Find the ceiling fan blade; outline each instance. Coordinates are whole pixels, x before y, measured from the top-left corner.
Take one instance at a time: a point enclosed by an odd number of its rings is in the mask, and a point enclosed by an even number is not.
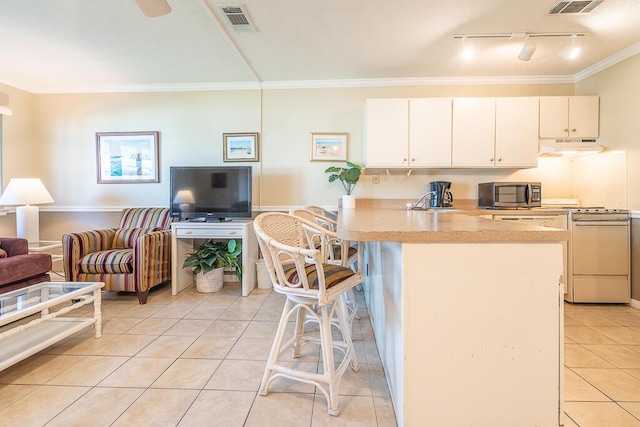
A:
[[[135,0],[138,6],[147,17],[156,17],[161,16],[167,14],[171,12],[171,8],[167,0]]]

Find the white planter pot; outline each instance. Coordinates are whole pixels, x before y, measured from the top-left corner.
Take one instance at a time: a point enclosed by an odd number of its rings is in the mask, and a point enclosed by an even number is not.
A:
[[[345,209],[354,209],[356,206],[356,200],[355,196],[351,195],[343,195],[342,198],[342,208]]]
[[[204,274],[199,272],[196,276],[196,289],[198,292],[205,293],[217,292],[221,291],[223,287],[224,273],[224,268],[218,268]]]

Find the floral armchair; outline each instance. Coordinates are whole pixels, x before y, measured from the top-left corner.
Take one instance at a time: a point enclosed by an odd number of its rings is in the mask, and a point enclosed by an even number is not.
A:
[[[170,280],[171,276],[171,237],[170,224],[172,220],[168,208],[129,208],[123,210],[118,228],[64,234],[62,239],[63,247],[63,261],[66,281],[93,281],[105,283],[104,291],[136,292],[140,304],[146,303],[150,288]]]

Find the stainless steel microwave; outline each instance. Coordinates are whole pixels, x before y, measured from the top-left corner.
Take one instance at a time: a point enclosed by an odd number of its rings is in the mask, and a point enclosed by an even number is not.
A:
[[[529,208],[541,206],[541,183],[537,182],[488,182],[488,183],[478,183],[478,206],[486,208]]]

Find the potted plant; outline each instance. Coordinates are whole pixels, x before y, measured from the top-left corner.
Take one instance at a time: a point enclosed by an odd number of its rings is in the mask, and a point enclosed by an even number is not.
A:
[[[196,289],[200,292],[218,292],[223,288],[224,267],[233,267],[237,277],[240,282],[242,281],[242,265],[240,257],[242,249],[242,244],[233,239],[226,242],[215,242],[211,240],[207,240],[197,247],[191,253],[187,255],[183,264],[183,268],[193,268],[193,273],[196,274]]]
[[[329,173],[329,182],[333,182],[337,180],[340,180],[347,194],[342,198],[342,208],[355,208],[355,198],[351,194],[361,175],[363,169],[360,165],[346,161],[346,167],[339,167],[333,166],[326,169],[324,173]]]

